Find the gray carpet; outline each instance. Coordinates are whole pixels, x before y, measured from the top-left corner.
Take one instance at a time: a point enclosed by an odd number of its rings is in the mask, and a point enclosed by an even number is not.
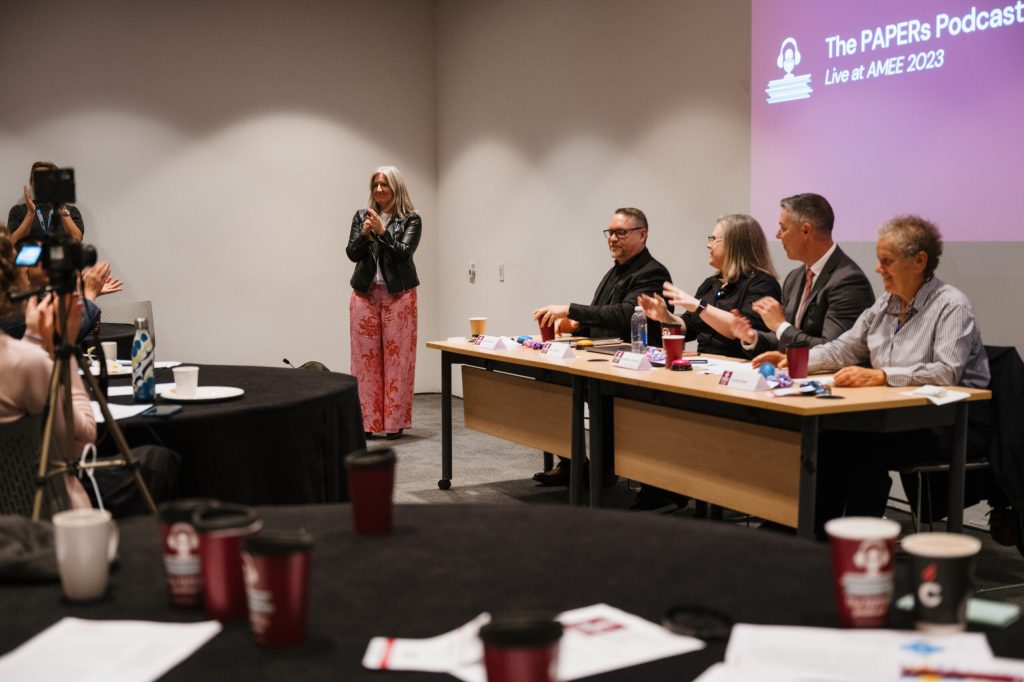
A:
[[[447,491],[438,490],[437,483],[441,475],[440,464],[441,401],[439,394],[419,394],[414,397],[414,428],[407,430],[401,440],[387,441],[377,436],[369,442],[369,449],[392,446],[398,457],[395,502],[406,504],[544,504],[563,505],[568,503],[568,488],[547,488],[532,482],[532,474],[542,469],[542,456],[540,452],[464,428],[461,399],[453,399],[453,427],[454,447],[452,488]],[[964,513],[968,532],[982,540],[983,546],[975,573],[979,596],[1024,605],[1024,559],[1015,547],[1003,547],[993,541],[987,530],[987,507],[980,505]],[[632,501],[633,493],[623,479],[605,493],[605,506],[625,510]],[[906,533],[913,532],[911,518],[898,503],[887,512],[887,516],[902,523]],[[726,510],[724,522],[750,526],[753,532],[772,532],[754,530],[761,522]],[[687,509],[676,511],[671,516],[692,517],[695,509],[692,503]],[[934,530],[943,530],[940,523]]]

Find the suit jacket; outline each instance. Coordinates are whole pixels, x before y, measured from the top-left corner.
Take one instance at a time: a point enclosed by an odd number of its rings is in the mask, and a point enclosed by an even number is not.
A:
[[[567,317],[582,324],[577,334],[597,338],[617,337],[628,341],[630,337],[630,321],[640,295],[661,292],[664,281],[671,281],[670,272],[645,249],[623,265],[614,265],[606,274],[597,288],[592,304],[588,305],[572,303]],[[661,333],[660,324],[648,319],[648,346],[661,346]]]
[[[804,286],[806,267],[800,266],[791,271],[785,279],[782,289],[782,304],[786,321],[790,323],[779,338],[772,332],[757,331],[758,337],[754,349],[746,353],[751,357],[769,350],[781,350],[795,342],[802,342],[814,346],[833,340],[852,327],[860,314],[874,303],[875,299],[872,288],[861,268],[837,246],[819,275],[815,280],[799,328],[794,324]]]

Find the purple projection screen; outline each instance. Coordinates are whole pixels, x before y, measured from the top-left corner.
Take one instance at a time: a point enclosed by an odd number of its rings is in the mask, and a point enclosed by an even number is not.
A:
[[[917,213],[935,222],[949,241],[1024,241],[1024,0],[901,0],[851,0],[846,2],[813,0],[756,0],[752,1],[751,211],[774,236],[780,198],[802,192],[817,192],[827,197],[836,211],[836,238],[840,241],[874,241],[879,224],[899,213]]]

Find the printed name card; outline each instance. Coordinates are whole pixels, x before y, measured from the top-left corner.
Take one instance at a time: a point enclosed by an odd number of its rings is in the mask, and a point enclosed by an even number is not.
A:
[[[614,355],[612,362],[613,366],[626,369],[639,370],[649,370],[654,369],[646,354],[620,351]]]
[[[542,348],[541,353],[552,359],[570,359],[575,357],[574,351],[569,343],[555,342],[546,342]]]
[[[770,390],[771,387],[763,375],[759,372],[755,370],[732,370],[723,373],[719,383],[729,388],[750,391],[761,391]]]
[[[509,342],[505,337],[482,335],[477,337],[476,345],[483,349],[496,350],[501,350],[509,348],[511,344]]]

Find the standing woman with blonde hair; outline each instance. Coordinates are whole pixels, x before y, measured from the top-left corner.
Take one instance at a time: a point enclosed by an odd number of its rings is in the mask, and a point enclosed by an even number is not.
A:
[[[419,283],[413,259],[421,234],[422,222],[415,210],[401,174],[396,167],[386,166],[377,169],[371,176],[368,208],[358,210],[353,217],[346,254],[356,265],[351,281],[353,289],[350,302],[351,371],[357,380],[366,436],[383,431],[388,439],[401,438],[404,428],[411,428],[417,334],[417,287]]]

